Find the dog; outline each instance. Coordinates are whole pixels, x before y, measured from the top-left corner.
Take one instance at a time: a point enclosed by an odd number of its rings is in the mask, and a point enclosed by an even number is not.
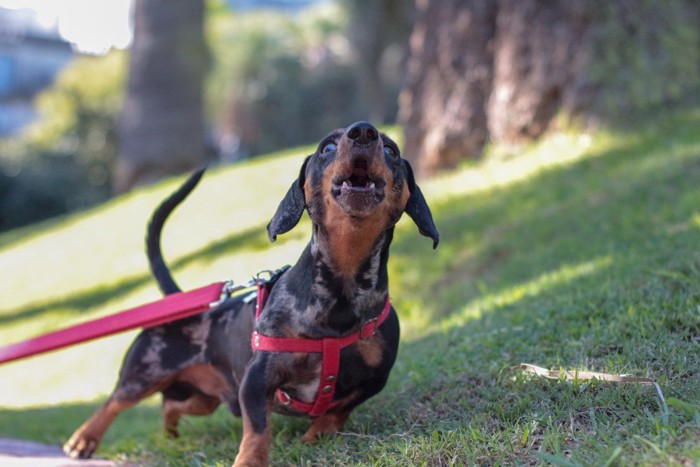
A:
[[[271,241],[295,227],[306,210],[312,222],[312,237],[294,267],[278,271],[258,292],[257,305],[244,297],[236,296],[205,313],[143,330],[127,350],[113,395],[70,437],[63,450],[74,459],[91,457],[109,425],[119,413],[158,391],[163,395],[163,427],[170,436],[177,436],[178,421],[183,414],[204,415],[212,413],[223,401],[243,422],[243,436],[234,466],[268,465],[271,435],[268,419],[270,411],[312,418],[311,425],[301,440],[311,443],[323,433],[340,433],[353,409],[383,389],[397,355],[400,331],[398,318],[389,298],[387,263],[395,225],[404,212],[412,218],[422,235],[431,238],[435,249],[440,239],[430,210],[414,178],[410,164],[402,157],[396,143],[367,122],[358,122],[345,129],[336,130],[322,140],[314,153],[304,159],[298,179],[293,182],[266,228]],[[195,173],[155,210],[148,227],[147,250],[150,267],[164,295],[180,291],[163,260],[160,247],[161,230],[168,216],[196,187],[204,170]]]

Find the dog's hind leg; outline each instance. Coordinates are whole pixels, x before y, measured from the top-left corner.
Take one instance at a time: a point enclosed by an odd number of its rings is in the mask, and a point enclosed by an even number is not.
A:
[[[219,398],[207,395],[198,391],[185,400],[180,400],[172,398],[167,398],[164,394],[162,412],[163,410],[163,426],[169,437],[178,437],[177,425],[182,415],[208,415],[214,412],[221,402]]]
[[[147,331],[143,332],[132,344],[123,363],[115,390],[106,402],[84,423],[78,428],[64,445],[64,452],[72,458],[89,458],[94,452],[102,439],[105,432],[119,413],[133,406],[172,383],[176,373],[160,369],[158,365],[160,354],[155,350],[151,350],[153,346]],[[150,366],[147,366],[141,356],[148,353]]]
[[[131,407],[150,394],[145,394],[140,397],[128,397],[123,389],[117,389],[107,401],[84,423],[80,426],[63,446],[64,452],[72,458],[79,458],[83,459],[88,458],[93,454],[100,442],[105,432],[118,414],[124,410]]]
[[[234,381],[228,381],[217,368],[208,364],[200,364],[185,368],[175,376],[174,381],[167,387],[162,390],[163,396],[163,425],[167,434],[173,437],[178,436],[177,429],[178,422],[182,415],[207,415],[213,413],[223,400],[227,400],[236,395],[237,387]]]

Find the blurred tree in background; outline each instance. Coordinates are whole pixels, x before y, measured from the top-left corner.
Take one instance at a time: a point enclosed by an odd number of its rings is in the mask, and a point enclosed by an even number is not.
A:
[[[348,56],[348,43],[344,35],[343,14],[333,5],[310,11],[297,17],[288,16],[270,11],[220,15],[210,20],[210,43],[214,51],[215,62],[210,84],[210,109],[215,126],[214,133],[223,159],[229,161],[313,141],[320,136],[319,132],[346,124],[347,118],[356,119],[362,115],[356,82]]]
[[[323,4],[297,15],[274,11],[233,12],[220,2],[210,1],[207,6],[204,36],[209,49],[205,56],[186,47],[177,53],[208,59],[208,73],[204,82],[204,126],[200,136],[190,136],[188,143],[197,147],[178,158],[171,154],[158,165],[162,174],[173,173],[197,162],[206,148],[208,156],[230,161],[316,140],[331,129],[365,117],[370,99],[361,95],[357,81],[358,67],[354,65],[347,36],[348,18],[347,4]],[[137,113],[124,105],[129,58],[129,52],[113,51],[104,57],[82,56],[61,73],[53,86],[42,93],[37,100],[39,115],[37,122],[21,135],[0,142],[0,229],[6,229],[94,204],[108,198],[115,189],[112,184],[117,155],[119,122],[129,125],[143,125],[144,112],[156,110],[152,100],[143,100]],[[174,131],[156,131],[151,127],[150,132],[139,134],[144,139],[164,139],[165,152],[174,139]],[[401,80],[395,78],[385,100],[395,103]],[[142,147],[136,143],[132,148],[138,163]],[[166,109],[156,113],[162,117],[172,117]],[[161,83],[157,83],[155,91],[165,91]]]
[[[330,130],[364,118],[380,123],[401,122],[405,135],[404,153],[424,175],[480,157],[488,142],[513,144],[537,138],[553,127],[572,124],[616,124],[638,113],[697,99],[700,58],[700,4],[691,0],[670,0],[661,4],[652,0],[496,0],[343,0],[324,2],[292,15],[274,10],[235,12],[218,0],[173,3],[162,0],[138,0],[135,21],[152,38],[135,43],[131,53],[114,51],[103,57],[79,57],[37,101],[41,119],[20,137],[0,142],[0,230],[105,200],[118,180],[117,191],[198,165],[207,157],[227,162],[301,144],[313,143]],[[183,27],[177,11],[191,22]],[[175,130],[186,121],[189,131]]]
[[[408,38],[413,22],[414,4],[403,0],[346,0],[346,7],[349,11],[349,24],[346,32],[353,50],[351,54],[360,91],[365,103],[364,118],[377,124],[395,121],[398,108],[397,95],[404,83],[403,74],[408,52]]]
[[[411,55],[406,86],[401,97],[401,122],[405,130],[406,154],[416,161],[419,173],[426,174],[457,165],[462,159],[479,157],[487,142],[512,143],[537,138],[554,125],[571,119],[586,124],[615,124],[636,113],[682,102],[697,93],[700,64],[700,3],[693,0],[671,0],[662,3],[651,0],[498,0],[417,0],[417,18],[411,39]]]
[[[136,185],[152,182],[168,176],[182,173],[203,165],[205,158],[205,127],[203,111],[203,96],[204,80],[208,64],[208,53],[204,38],[204,0],[193,0],[173,2],[168,0],[135,0],[133,42],[131,47],[125,100],[119,126],[119,142],[118,157],[114,170],[114,186],[117,193],[126,192]]]

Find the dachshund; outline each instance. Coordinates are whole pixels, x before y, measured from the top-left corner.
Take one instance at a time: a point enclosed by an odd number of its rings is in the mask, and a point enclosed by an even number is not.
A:
[[[313,154],[305,158],[298,177],[285,195],[266,229],[271,241],[295,227],[306,210],[312,222],[312,236],[295,265],[277,271],[254,292],[232,297],[205,313],[143,330],[127,350],[113,395],[72,435],[63,450],[74,459],[91,457],[108,426],[119,413],[158,391],[163,395],[163,427],[170,436],[177,436],[177,425],[182,414],[210,415],[223,401],[234,415],[243,417],[243,436],[234,466],[268,465],[271,436],[269,417],[271,411],[312,418],[311,425],[301,440],[312,443],[320,434],[341,432],[353,409],[382,390],[397,356],[400,332],[398,317],[390,302],[387,265],[394,227],[405,211],[423,235],[432,239],[434,249],[440,240],[431,213],[407,160],[403,159],[396,143],[367,122],[358,122],[345,129],[336,130],[322,140]],[[156,209],[149,224],[146,244],[150,267],[164,295],[180,292],[163,259],[160,247],[161,230],[168,216],[197,185],[204,171],[200,169]]]

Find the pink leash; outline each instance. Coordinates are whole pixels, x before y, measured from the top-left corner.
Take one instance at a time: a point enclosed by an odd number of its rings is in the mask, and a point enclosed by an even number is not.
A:
[[[160,300],[143,305],[115,314],[80,324],[0,348],[0,364],[47,352],[79,343],[92,340],[109,335],[141,327],[146,328],[155,326],[204,312],[220,304],[235,290],[243,287],[233,288],[232,282],[219,282],[200,288],[187,292],[182,292],[169,295]]]

